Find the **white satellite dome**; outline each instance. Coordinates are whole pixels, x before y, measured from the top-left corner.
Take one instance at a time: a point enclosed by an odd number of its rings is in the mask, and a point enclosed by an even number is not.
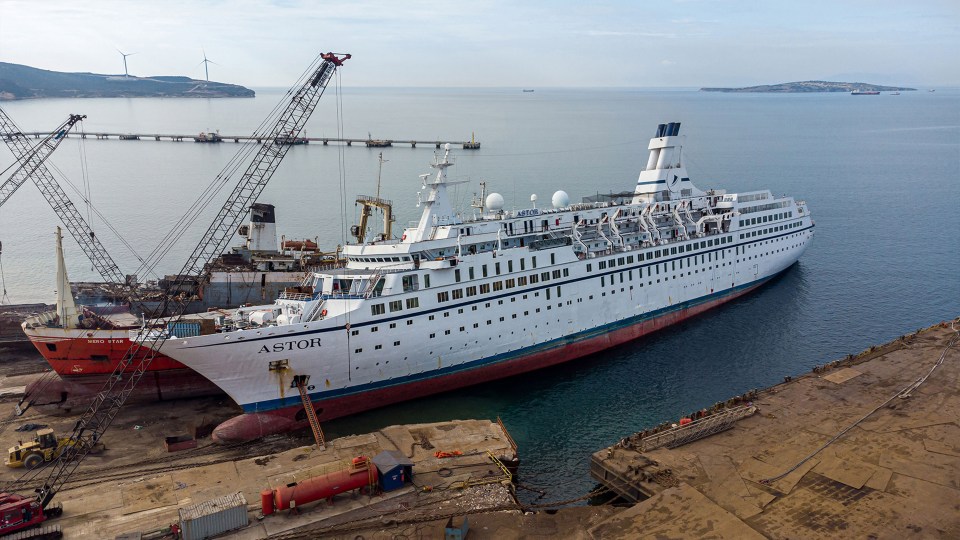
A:
[[[485,200],[485,205],[487,209],[493,212],[498,212],[503,209],[504,203],[504,199],[502,195],[498,193],[490,193]]]
[[[553,194],[552,199],[552,204],[555,209],[563,208],[569,206],[570,202],[569,196],[564,190],[559,190]]]

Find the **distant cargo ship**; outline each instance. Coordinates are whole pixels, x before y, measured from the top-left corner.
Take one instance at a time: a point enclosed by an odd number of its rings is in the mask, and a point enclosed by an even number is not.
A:
[[[879,95],[880,93],[879,91],[857,90],[851,92],[851,95]]]
[[[763,190],[728,195],[724,190],[701,191],[691,181],[682,162],[680,123],[660,124],[649,145],[650,157],[631,194],[572,205],[563,190],[552,195],[552,208],[531,208],[509,211],[498,193],[477,199],[478,215],[466,220],[452,207],[446,171],[452,164],[449,144],[434,162],[435,176],[423,175],[420,222],[404,230],[401,239],[345,245],[346,268],[313,273],[299,290],[286,292],[272,304],[239,308],[210,334],[181,336],[172,333],[159,350],[218,384],[246,413],[217,426],[213,437],[222,442],[240,441],[307,426],[307,415],[298,388],[308,392],[320,421],[539,369],[608,349],[681,321],[752,291],[795,263],[812,240],[814,225],[805,202]]]

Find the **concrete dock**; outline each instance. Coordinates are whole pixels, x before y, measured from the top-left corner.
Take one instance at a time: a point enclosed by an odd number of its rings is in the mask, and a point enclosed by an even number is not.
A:
[[[937,326],[820,368],[814,372],[757,393],[752,402],[758,412],[735,423],[732,428],[682,446],[644,451],[635,436],[592,455],[591,474],[601,483],[631,499],[637,492],[645,500],[589,529],[593,538],[657,537],[670,538],[960,538],[960,346],[950,325]],[[928,379],[903,397],[895,396],[927,373]]]
[[[392,426],[374,433],[341,438],[330,442],[327,448],[299,447],[290,450],[180,469],[146,471],[131,478],[93,482],[61,492],[58,496],[64,507],[64,515],[58,520],[67,538],[112,538],[122,533],[154,530],[176,522],[179,508],[239,491],[246,496],[251,525],[233,534],[234,538],[253,539],[275,537],[283,533],[305,534],[309,531],[321,531],[336,525],[380,516],[387,507],[393,515],[402,503],[405,512],[414,513],[426,506],[434,510],[445,506],[453,508],[467,501],[472,510],[515,507],[509,485],[510,479],[488,455],[513,452],[497,423],[476,420],[407,426]],[[284,511],[260,520],[256,517],[260,510],[260,492],[342,468],[355,456],[375,456],[382,450],[400,450],[414,460],[414,484],[374,497],[353,492],[337,496],[332,504],[321,501],[299,507],[296,513]],[[459,450],[465,455],[440,459],[422,445]]]
[[[106,452],[89,457],[56,499],[64,504],[64,515],[57,519],[67,538],[113,538],[119,534],[154,531],[175,522],[178,508],[242,490],[251,524],[225,538],[442,538],[449,519],[456,525],[469,518],[470,539],[743,538],[960,538],[960,355],[959,320],[923,330],[723,404],[733,421],[715,422],[706,438],[674,437],[669,429],[629,436],[592,456],[591,475],[630,502],[581,507],[585,498],[529,504],[518,503],[509,475],[491,457],[515,458],[516,446],[498,422],[473,420],[390,427],[369,434],[341,437],[322,450],[309,445],[309,434],[278,437],[236,447],[217,447],[203,440],[195,450],[167,453],[162,444],[163,436],[190,430],[235,412],[222,397],[131,407],[123,410],[108,435]],[[398,451],[414,460],[414,484],[373,497],[355,492],[303,506],[298,514],[284,511],[258,521],[260,491],[342,467],[357,455],[372,456],[384,449]],[[48,405],[0,422],[0,446],[30,436],[12,429],[25,423],[42,422],[65,434],[77,414]],[[15,394],[34,373],[23,361],[5,372],[0,361],[1,386]],[[0,474],[7,490],[28,493],[34,484],[17,481],[23,469],[7,469]],[[440,459],[437,451],[464,455]]]
[[[136,403],[122,409],[103,439],[107,449],[88,456],[53,501],[63,504],[64,514],[55,520],[69,539],[111,539],[123,534],[156,531],[178,521],[178,509],[241,491],[247,502],[251,525],[233,534],[234,538],[314,538],[332,528],[354,528],[370,522],[382,527],[381,517],[388,515],[395,520],[420,520],[492,510],[517,510],[510,473],[503,463],[515,468],[518,461],[515,443],[498,420],[469,420],[387,427],[372,433],[342,437],[329,441],[325,450],[310,444],[313,436],[308,432],[274,436],[252,443],[230,446],[213,445],[209,437],[198,439],[196,448],[169,453],[164,445],[165,437],[191,433],[237,414],[234,404],[224,396],[150,403]],[[414,461],[414,479],[403,488],[373,496],[352,492],[336,496],[332,505],[322,501],[300,506],[296,515],[284,510],[259,521],[261,491],[346,468],[355,456],[375,457],[381,450],[396,450]],[[0,415],[0,447],[5,449],[31,439],[39,427],[51,427],[60,436],[68,435],[82,410],[60,404],[34,404],[20,417],[12,412],[25,386],[49,370],[44,361],[31,348],[0,347],[0,406],[7,411]],[[43,468],[32,472],[0,466],[1,491],[29,494],[47,478]],[[452,457],[437,457],[437,452],[447,452]]]

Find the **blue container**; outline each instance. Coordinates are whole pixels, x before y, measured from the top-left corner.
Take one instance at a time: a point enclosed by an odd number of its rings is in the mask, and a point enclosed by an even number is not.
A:
[[[168,330],[171,335],[180,338],[197,336],[201,335],[201,324],[198,322],[184,322],[180,322],[172,323],[168,323]]]
[[[412,481],[412,472],[413,462],[399,451],[383,451],[371,460],[377,468],[380,488],[383,492],[387,492],[404,487],[405,483]]]

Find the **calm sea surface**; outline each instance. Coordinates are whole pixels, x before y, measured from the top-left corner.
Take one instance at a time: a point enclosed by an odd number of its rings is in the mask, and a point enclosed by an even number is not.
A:
[[[479,138],[482,150],[458,153],[451,177],[471,182],[457,188],[455,200],[467,209],[480,180],[505,197],[508,208],[527,208],[533,192],[545,203],[561,188],[575,201],[592,193],[631,190],[647,158],[646,146],[658,123],[680,120],[687,141],[683,156],[697,186],[738,191],[766,188],[807,201],[817,226],[815,239],[799,263],[758,292],[655,335],[567,365],[334,421],[324,426],[329,436],[366,432],[390,424],[501,416],[521,448],[523,482],[547,488],[549,499],[571,498],[591,489],[587,463],[590,453],[642,428],[794,374],[960,313],[960,91],[947,89],[878,96],[713,94],[689,91],[509,89],[351,89],[342,94],[343,136],[426,140]],[[68,139],[50,160],[79,191],[89,186],[93,204],[140,254],[145,257],[241,145]],[[379,149],[313,145],[293,148],[259,201],[278,205],[278,230],[288,237],[318,237],[322,246],[334,247],[357,217],[354,196],[375,192]],[[71,113],[87,114],[84,131],[250,134],[284,94],[262,89],[255,99],[221,100],[130,99],[43,100],[2,104],[24,131],[53,129]],[[5,287],[11,303],[54,300],[54,230],[58,221],[33,184],[27,184],[0,209],[0,237]],[[433,146],[384,148],[383,196],[394,200],[398,227],[417,218],[418,174],[428,172]],[[217,209],[211,207],[152,273],[137,269],[137,260],[100,220],[93,219],[96,232],[124,271],[147,279],[178,271]],[[336,95],[331,88],[307,127],[307,136],[337,136]],[[76,244],[67,239],[65,247],[71,280],[98,279]],[[341,174],[346,184],[346,217],[341,215]],[[0,168],[14,159],[4,146],[0,151]],[[84,215],[89,211],[78,194],[68,189]]]

